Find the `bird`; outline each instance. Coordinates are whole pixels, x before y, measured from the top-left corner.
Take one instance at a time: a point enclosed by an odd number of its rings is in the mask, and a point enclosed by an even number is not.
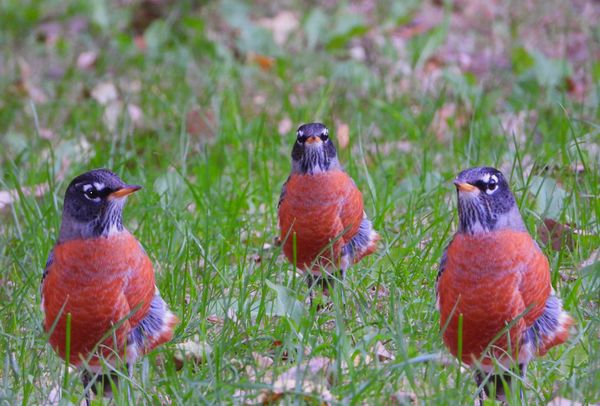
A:
[[[123,225],[122,212],[128,196],[142,187],[124,183],[116,174],[106,169],[95,169],[78,176],[71,181],[66,190],[58,240],[50,252],[41,281],[41,307],[44,313],[44,330],[49,336],[49,343],[59,356],[80,370],[86,403],[90,402],[89,388],[95,393],[102,383],[105,393],[110,390],[109,382],[116,379],[115,373],[102,375],[102,359],[114,364],[116,355],[125,359],[131,376],[133,364],[139,356],[172,339],[178,319],[169,309],[156,287],[153,265],[141,244]]]
[[[364,210],[363,197],[352,178],[344,171],[338,160],[335,146],[329,136],[329,131],[326,126],[320,123],[310,123],[299,126],[291,155],[292,161],[291,173],[283,185],[278,204],[278,221],[284,254],[288,261],[306,275],[312,298],[313,288],[317,283],[322,283],[324,294],[328,294],[328,287],[333,285],[333,277],[338,276],[343,279],[345,271],[353,264],[376,251],[380,236],[374,229]]]
[[[475,379],[478,389],[479,402],[483,405],[484,393],[489,396],[495,386],[496,399],[505,400],[503,382],[510,384],[508,369],[518,367],[521,378],[525,380],[527,365],[537,356],[543,356],[551,348],[567,341],[574,320],[563,308],[562,303],[551,285],[549,261],[527,230],[505,176],[493,167],[474,167],[460,172],[454,181],[458,197],[458,228],[442,255],[436,281],[437,301],[444,344],[454,356],[475,369]],[[494,375],[494,359],[506,369]],[[522,388],[519,395],[523,399]]]

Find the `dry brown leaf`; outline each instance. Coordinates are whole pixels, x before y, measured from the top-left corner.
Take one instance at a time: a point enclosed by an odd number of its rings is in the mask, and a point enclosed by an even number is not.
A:
[[[260,54],[254,53],[249,53],[247,58],[249,63],[257,64],[263,71],[267,72],[271,70],[276,60],[272,57]]]
[[[44,103],[49,99],[46,95],[34,82],[33,78],[33,74],[30,66],[25,59],[19,57],[18,61],[19,73],[19,78],[15,84],[17,88],[20,92],[25,93],[29,97],[36,103]]]
[[[375,354],[380,362],[384,362],[392,360],[396,359],[395,358],[393,354],[387,350],[381,341],[377,341],[374,350]]]
[[[392,402],[390,403],[393,405],[398,405],[417,404],[417,399],[416,394],[410,392],[398,391],[393,394],[391,398]]]
[[[139,35],[134,37],[134,43],[137,48],[142,52],[146,50],[147,46],[145,39],[143,35]]]
[[[98,54],[94,51],[85,51],[78,55],[76,63],[77,68],[81,70],[87,70],[91,68],[95,65],[97,58]]]
[[[15,202],[19,200],[19,192],[15,189],[11,189],[13,190],[0,191],[0,210],[4,209],[6,206],[14,204]],[[41,184],[30,187],[21,187],[21,193],[25,196],[29,196],[40,197],[49,191],[49,186],[47,182]],[[68,169],[69,165],[68,161],[64,160],[61,164],[60,169],[56,177],[57,180],[61,180],[64,179],[65,174]]]
[[[582,406],[582,403],[568,399],[560,397],[556,397],[550,401],[547,406]]]
[[[348,124],[344,123],[339,123],[336,130],[336,138],[337,136],[338,145],[340,149],[344,149],[348,147],[349,143],[349,133],[350,129]]]
[[[302,392],[308,394],[318,394],[324,402],[329,403],[334,401],[334,397],[329,390],[328,372],[332,362],[329,358],[321,357],[316,357],[311,359],[308,363],[292,367],[277,378],[273,384],[272,389],[263,391],[257,400],[264,404],[271,404],[282,398],[288,392],[297,392],[298,386]]]
[[[116,87],[113,83],[109,82],[100,82],[93,88],[91,92],[91,96],[100,104],[105,106],[114,101],[118,100],[118,95]]]
[[[40,137],[44,139],[49,140],[53,139],[57,136],[56,135],[53,130],[52,130],[48,128],[40,128],[38,132]]]
[[[207,321],[212,324],[224,325],[224,320],[216,315],[210,315],[207,317]]]
[[[61,35],[62,27],[60,23],[55,21],[51,21],[40,24],[38,27],[36,37],[38,41],[43,42],[47,45],[53,45],[57,42]]]
[[[258,20],[258,25],[271,31],[272,32],[275,43],[279,45],[284,45],[291,33],[298,27],[299,23],[297,15],[292,12],[283,10],[271,18],[265,18]]]
[[[118,121],[120,116],[123,111],[123,104],[120,100],[116,100],[109,103],[105,108],[103,116],[103,120],[105,124],[109,130],[114,131],[117,127]]]
[[[271,358],[260,354],[256,352],[252,352],[252,356],[255,361],[257,366],[264,369],[268,368],[272,366],[274,362]]]
[[[573,229],[570,224],[562,224],[550,218],[545,218],[542,224],[538,224],[537,231],[540,239],[544,245],[550,245],[553,250],[560,251],[563,246],[571,250],[574,248]]]
[[[172,5],[172,0],[141,0],[143,1],[136,2],[131,21],[132,28],[136,34],[143,34],[148,27],[156,20],[164,16]]]
[[[127,112],[131,121],[134,125],[138,127],[142,125],[143,116],[143,112],[141,108],[138,106],[134,104],[131,103],[127,105]]]
[[[215,114],[210,110],[202,111],[196,108],[189,111],[186,115],[186,129],[189,135],[203,139],[211,139],[215,137],[217,124]]]
[[[289,133],[292,129],[293,128],[293,124],[290,118],[286,117],[280,121],[278,125],[278,133],[281,135],[285,135]]]
[[[446,141],[451,137],[450,128],[450,121],[453,120],[455,128],[460,128],[465,124],[466,120],[464,115],[457,107],[455,103],[447,103],[440,107],[436,112],[430,125],[430,131],[433,132],[436,137],[439,141]]]
[[[181,369],[186,362],[190,362],[196,365],[202,364],[206,361],[206,357],[211,354],[212,348],[206,343],[200,341],[198,336],[195,336],[193,340],[189,340],[175,345],[175,351],[173,357],[177,369]]]

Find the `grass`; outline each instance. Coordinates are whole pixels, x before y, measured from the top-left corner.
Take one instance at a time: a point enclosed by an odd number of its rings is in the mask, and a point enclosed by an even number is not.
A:
[[[173,343],[151,354],[136,365],[132,383],[124,379],[115,403],[239,403],[253,400],[290,368],[323,357],[331,364],[315,393],[302,386],[315,380],[297,368],[283,403],[390,403],[398,392],[413,394],[420,404],[467,404],[473,400],[475,387],[469,372],[462,373],[458,362],[448,360],[440,337],[434,287],[439,257],[456,227],[456,205],[451,180],[463,168],[478,165],[498,166],[508,176],[531,234],[546,217],[573,225],[573,246],[556,249],[540,243],[551,264],[553,284],[579,329],[568,343],[530,365],[526,394],[527,404],[545,404],[557,395],[587,404],[600,401],[599,264],[582,266],[599,246],[600,177],[598,61],[543,56],[549,50],[531,48],[526,35],[536,13],[513,13],[494,22],[492,29],[503,45],[510,62],[476,74],[438,57],[458,35],[479,40],[476,27],[457,32],[452,21],[474,22],[452,8],[413,3],[368,7],[368,2],[319,7],[291,1],[286,7],[260,1],[252,9],[234,1],[180,4],[159,9],[159,19],[144,21],[136,4],[46,1],[4,2],[0,7],[0,191],[17,190],[19,198],[0,210],[0,401],[7,404],[42,404],[60,387],[69,401],[79,402],[83,394],[76,373],[64,374],[64,364],[46,343],[39,306],[39,283],[44,263],[58,233],[64,190],[72,177],[94,167],[110,167],[128,182],[145,185],[125,206],[125,223],[145,247],[155,265],[159,290],[181,320]],[[343,123],[349,126],[349,144],[338,151],[342,163],[364,194],[366,210],[383,238],[379,252],[352,268],[333,293],[331,306],[322,312],[303,304],[308,292],[302,277],[294,272],[273,243],[277,230],[276,207],[280,189],[290,170],[290,154],[296,125],[319,120],[330,126],[335,140]],[[598,31],[592,20],[574,18],[575,10],[558,8],[575,28],[541,30],[543,39],[568,38],[573,30],[584,33],[591,56],[597,50]],[[257,21],[292,9],[297,26],[282,46]],[[432,7],[444,18],[438,27],[400,38],[396,29]],[[173,358],[175,343],[197,342],[209,349],[200,363],[188,362],[178,371]],[[565,84],[581,71],[588,75],[584,97],[575,97]],[[103,103],[97,92],[99,83],[111,84],[118,92]],[[93,51],[95,64],[81,68],[75,63],[82,51]],[[395,359],[375,356],[376,343],[382,343]],[[36,197],[27,191],[45,183],[48,189]],[[541,16],[552,12],[552,5],[538,5]]]

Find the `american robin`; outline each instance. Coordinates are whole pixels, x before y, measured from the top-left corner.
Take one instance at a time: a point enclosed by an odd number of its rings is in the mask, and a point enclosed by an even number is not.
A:
[[[122,222],[122,212],[127,196],[141,188],[141,186],[125,184],[118,176],[106,169],[96,169],[78,176],[69,185],[66,191],[61,225],[58,241],[50,253],[43,275],[41,284],[42,308],[45,314],[44,328],[49,335],[49,343],[60,356],[81,369],[87,402],[89,402],[89,388],[95,389],[95,381],[101,377],[101,358],[111,362],[116,353],[124,357],[130,368],[138,356],[171,339],[178,320],[161,297],[156,287],[152,263],[137,239],[127,231]]]
[[[280,237],[283,242],[283,250],[287,259],[299,269],[307,274],[310,288],[318,280],[331,282],[329,277],[321,279],[322,270],[340,270],[342,279],[346,269],[352,264],[357,262],[376,251],[379,236],[374,230],[364,211],[362,195],[351,178],[343,170],[337,158],[336,149],[329,137],[328,129],[321,123],[308,123],[300,126],[297,131],[297,138],[292,151],[292,172],[283,186],[278,206]]]
[[[462,171],[454,181],[458,195],[459,228],[442,256],[437,279],[437,300],[444,343],[453,355],[461,358],[463,363],[476,367],[476,382],[489,395],[490,388],[484,383],[487,377],[489,384],[496,383],[496,396],[501,399],[504,395],[501,381],[509,383],[509,375],[493,374],[495,360],[507,368],[517,364],[524,379],[527,365],[535,356],[544,355],[550,348],[566,341],[574,321],[563,309],[561,301],[555,294],[551,284],[548,260],[527,231],[506,179],[499,170],[488,167],[478,167]],[[483,392],[479,391],[480,401],[483,402]]]

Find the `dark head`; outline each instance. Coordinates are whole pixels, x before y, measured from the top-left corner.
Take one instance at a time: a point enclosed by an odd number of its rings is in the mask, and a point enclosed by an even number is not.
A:
[[[458,194],[459,232],[474,234],[495,231],[505,228],[510,228],[522,231],[525,230],[517,205],[506,180],[502,173],[495,168],[487,167],[477,167],[461,171],[454,181]]]
[[[59,238],[60,242],[82,238],[93,238],[109,235],[123,230],[122,219],[122,211],[127,196],[141,188],[141,186],[125,184],[115,173],[105,169],[96,169],[77,176],[69,185],[65,194],[62,224]]]
[[[293,168],[294,172],[305,174],[314,174],[324,172],[330,169],[339,168],[336,151],[335,147],[329,138],[329,131],[323,124],[317,123],[308,123],[300,126],[297,131],[297,139],[292,150]]]

